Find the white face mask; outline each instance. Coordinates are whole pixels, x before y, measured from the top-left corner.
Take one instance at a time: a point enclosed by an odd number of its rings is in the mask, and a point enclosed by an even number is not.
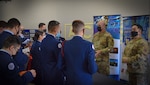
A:
[[[43,37],[43,40],[46,36],[45,34]]]

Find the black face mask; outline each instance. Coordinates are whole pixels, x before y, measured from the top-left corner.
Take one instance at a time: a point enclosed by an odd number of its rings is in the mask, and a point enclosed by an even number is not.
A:
[[[134,37],[138,35],[138,32],[134,31],[131,31],[131,37]]]
[[[43,32],[46,32],[46,29],[44,29]]]
[[[19,31],[17,31],[17,36],[19,33]]]
[[[25,34],[25,31],[20,32],[23,34]]]
[[[101,27],[97,27],[98,32],[99,31],[102,31]]]

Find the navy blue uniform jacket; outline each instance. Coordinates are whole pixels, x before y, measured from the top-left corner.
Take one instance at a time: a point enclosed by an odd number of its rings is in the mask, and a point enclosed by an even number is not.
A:
[[[92,78],[92,74],[96,72],[97,70],[97,66],[95,61],[94,60],[95,55],[94,48],[91,42],[81,39],[83,38],[79,36],[74,36],[71,40],[67,41],[64,42],[64,47],[62,48],[64,52],[64,63],[65,69],[64,69],[67,80],[67,85],[93,85]]]
[[[41,69],[42,71],[41,66],[40,60],[41,56],[41,50],[40,45],[41,47],[41,42],[37,41],[34,41],[31,48],[30,52],[32,57],[31,68],[36,70],[36,78],[34,80],[35,85],[42,85],[41,81],[42,79],[41,74],[42,76]]]
[[[33,81],[33,77],[31,73],[32,72],[27,72],[22,76],[23,77],[19,76],[19,71],[18,66],[11,56],[6,52],[2,51],[0,51],[0,85],[25,85],[31,81],[32,79]]]
[[[54,36],[50,34],[47,34],[47,35],[43,40],[41,44],[41,51],[42,55],[41,53],[42,56],[40,60],[41,60],[42,69],[43,73],[43,77],[42,79],[43,81],[42,80],[43,84],[41,85],[62,85],[62,78],[61,65],[61,61],[62,59],[60,55],[61,47],[61,43],[57,40],[56,40]]]
[[[20,72],[21,71],[26,69],[26,65],[28,60],[27,54],[26,56],[22,51],[22,49],[20,49],[17,53],[15,57],[14,58],[14,59],[19,67]],[[14,35],[9,32],[5,31],[3,31],[0,35],[0,47],[1,49],[4,41],[4,40],[10,36]]]

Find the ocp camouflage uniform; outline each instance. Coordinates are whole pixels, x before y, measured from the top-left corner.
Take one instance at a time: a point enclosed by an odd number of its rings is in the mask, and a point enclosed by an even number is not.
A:
[[[114,45],[114,41],[110,33],[106,32],[100,33],[101,32],[97,32],[94,36],[92,41],[94,45],[95,49],[95,51],[100,50],[101,50],[101,54],[97,57],[96,56],[96,61],[98,65],[98,72],[101,73],[105,75],[109,75],[110,71],[109,66],[109,55],[110,49],[112,49]]]
[[[129,81],[130,85],[148,85],[147,75],[148,67],[148,52],[149,50],[147,41],[142,38],[137,38],[139,39],[134,39],[128,42],[126,47],[124,51],[123,57],[128,57],[127,66],[127,70],[129,73]]]
[[[148,85],[150,85],[150,42],[148,42],[149,48],[149,55],[148,62],[148,66],[149,70],[148,68],[148,75],[149,73],[148,77],[149,81],[148,79]]]

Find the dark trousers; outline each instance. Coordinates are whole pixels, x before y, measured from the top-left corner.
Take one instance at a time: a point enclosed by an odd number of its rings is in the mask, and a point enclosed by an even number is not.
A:
[[[146,77],[149,77],[145,74],[141,74],[133,73],[129,73],[129,85],[148,85],[148,78]]]

